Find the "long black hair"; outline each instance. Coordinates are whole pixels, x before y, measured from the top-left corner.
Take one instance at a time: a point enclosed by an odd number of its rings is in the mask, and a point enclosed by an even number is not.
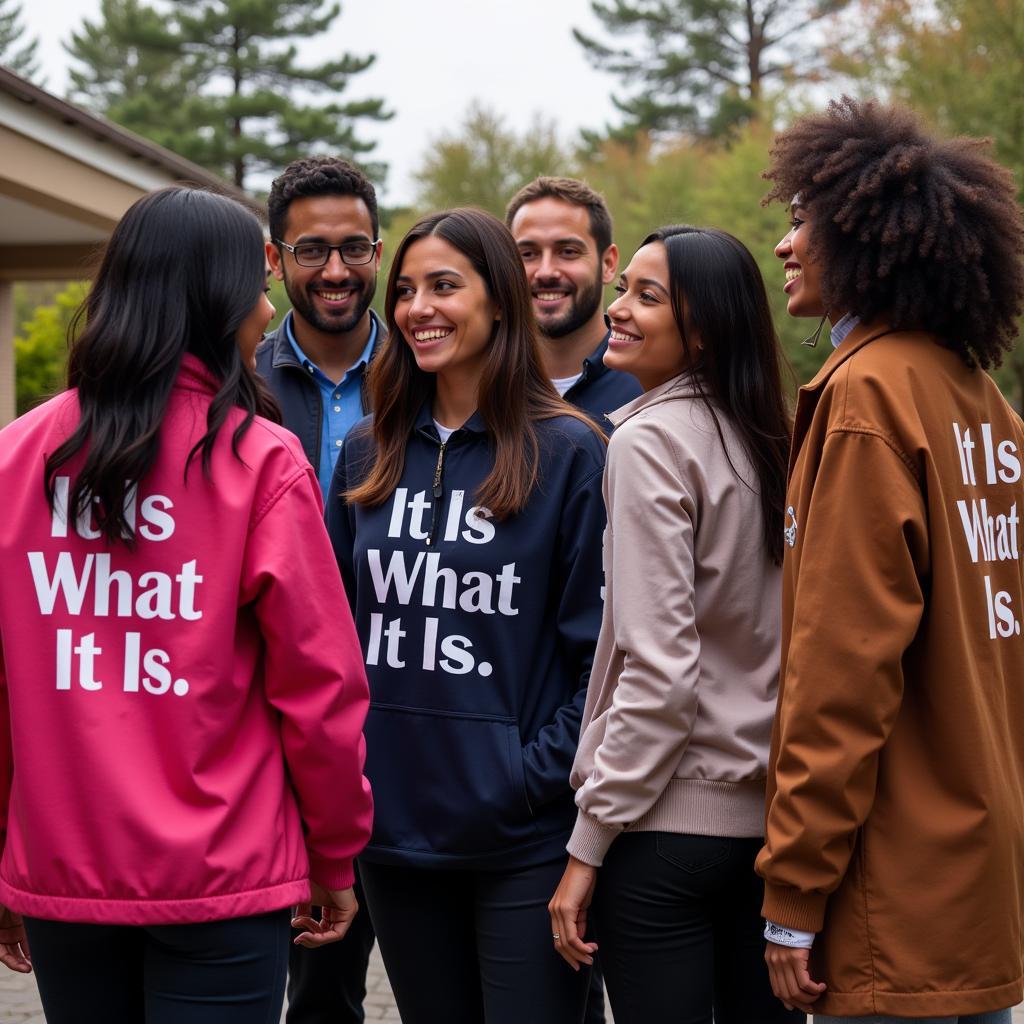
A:
[[[54,507],[56,472],[83,450],[86,456],[69,490],[69,520],[92,510],[97,529],[110,541],[135,539],[123,509],[130,492],[149,472],[157,456],[159,431],[184,353],[195,354],[221,384],[208,410],[206,432],[190,452],[184,470],[198,452],[207,474],[216,437],[233,406],[246,411],[232,438],[233,452],[256,414],[280,420],[273,398],[241,358],[234,336],[240,324],[254,308],[265,285],[263,233],[257,217],[237,201],[211,192],[174,186],[146,195],[126,211],[105,248],[92,289],[76,316],[72,332],[85,325],[72,344],[68,367],[68,387],[76,388],[81,417],[73,434],[46,459],[44,485],[50,508]]]
[[[647,236],[641,245],[661,241],[666,248],[672,308],[689,364],[695,368],[694,383],[708,407],[731,462],[713,403],[725,412],[738,435],[757,474],[764,540],[767,552],[775,564],[782,563],[785,496],[790,439],[790,422],[782,387],[782,359],[761,274],[752,254],[734,236],[717,229],[675,225],[658,229]],[[690,334],[698,334],[703,346],[699,353],[691,346]]]

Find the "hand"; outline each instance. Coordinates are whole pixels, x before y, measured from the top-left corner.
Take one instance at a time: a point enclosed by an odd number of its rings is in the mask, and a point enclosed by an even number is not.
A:
[[[347,932],[359,908],[353,889],[336,890],[325,890],[311,881],[311,903],[297,905],[291,924],[293,928],[302,929],[301,934],[294,938],[293,943],[309,949],[339,941]],[[323,909],[321,919],[317,920],[312,915],[313,904]]]
[[[24,927],[21,916],[12,912],[4,907],[0,907],[0,962],[10,969],[19,973],[30,973],[32,969],[30,952]]]
[[[813,1012],[812,1005],[826,989],[826,984],[812,981],[809,974],[808,965],[810,950],[806,948],[792,948],[768,942],[765,957],[768,967],[771,985],[774,993],[790,1011],[794,1008],[808,1014]]]
[[[581,963],[589,966],[593,964],[593,954],[598,948],[597,944],[584,942],[582,938],[586,931],[587,911],[591,903],[597,875],[597,869],[570,856],[566,869],[554,895],[548,905],[555,948],[573,969],[579,971]]]

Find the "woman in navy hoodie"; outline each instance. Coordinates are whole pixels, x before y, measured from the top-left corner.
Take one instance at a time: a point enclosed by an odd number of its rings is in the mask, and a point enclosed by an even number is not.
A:
[[[582,1018],[587,979],[553,957],[546,902],[565,865],[565,844],[575,816],[568,782],[601,614],[601,567],[603,436],[552,389],[541,366],[527,281],[512,237],[500,222],[479,210],[461,209],[426,217],[409,232],[396,251],[385,299],[391,340],[374,363],[369,380],[376,417],[360,422],[348,437],[333,480],[329,526],[365,653],[372,700],[367,728],[367,772],[376,793],[375,831],[360,863],[367,899],[403,1022],[568,1023]]]

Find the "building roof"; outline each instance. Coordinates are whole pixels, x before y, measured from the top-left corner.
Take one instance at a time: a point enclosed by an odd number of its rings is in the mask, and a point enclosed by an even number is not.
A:
[[[79,130],[92,141],[108,145],[157,171],[159,175],[215,187],[243,198],[241,191],[216,174],[100,116],[91,113],[48,92],[0,65],[0,96],[6,95],[56,119],[65,126]]]

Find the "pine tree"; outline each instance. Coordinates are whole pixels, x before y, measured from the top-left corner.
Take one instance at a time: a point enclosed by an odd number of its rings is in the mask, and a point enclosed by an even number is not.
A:
[[[0,64],[24,78],[37,79],[40,71],[37,57],[38,39],[25,40],[25,31],[21,21],[22,10],[16,0],[0,0]]]
[[[300,64],[295,41],[324,33],[341,11],[337,2],[324,9],[324,0],[192,0],[148,7],[138,0],[103,0],[102,20],[75,33],[68,51],[83,66],[72,73],[75,90],[111,118],[242,185],[254,174],[278,169],[297,157],[321,150],[356,158],[371,151],[374,145],[358,137],[356,127],[362,119],[383,120],[391,116],[380,98],[321,104],[301,101],[295,94],[341,94],[351,78],[369,67],[375,58],[347,55],[313,67]]]
[[[199,77],[193,74],[182,52],[180,36],[167,15],[137,0],[101,0],[100,16],[96,22],[85,21],[64,48],[82,67],[69,69],[72,96],[113,121],[189,158],[199,147],[198,128],[188,121],[187,101],[195,96]]]
[[[726,135],[755,113],[766,85],[773,81],[790,83],[814,77],[824,67],[807,38],[809,27],[843,8],[850,0],[592,0],[591,8],[607,32],[617,40],[630,40],[629,46],[604,43],[575,28],[572,32],[593,65],[618,75],[624,84],[639,87],[631,98],[612,100],[624,115],[624,125],[608,133],[620,138],[642,131],[694,134],[711,138]],[[641,45],[630,45],[637,36]]]

